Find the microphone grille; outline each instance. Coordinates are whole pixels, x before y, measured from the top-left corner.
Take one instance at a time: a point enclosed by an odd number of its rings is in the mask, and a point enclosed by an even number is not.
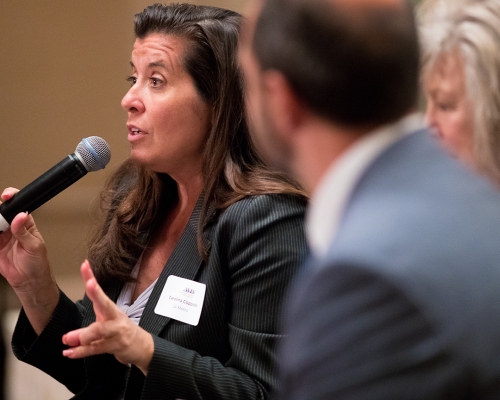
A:
[[[108,163],[110,161],[111,155],[110,149],[108,143],[100,137],[96,136],[90,136],[92,137],[85,138],[79,143],[75,151],[81,160],[88,172],[96,171],[104,168]]]

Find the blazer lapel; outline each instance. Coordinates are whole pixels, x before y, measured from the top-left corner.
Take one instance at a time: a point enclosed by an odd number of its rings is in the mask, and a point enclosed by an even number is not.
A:
[[[198,203],[179,241],[162,271],[149,298],[139,323],[140,327],[154,335],[159,335],[162,330],[171,318],[156,314],[154,311],[167,279],[169,275],[174,275],[188,279],[194,279],[199,268],[202,262],[197,245],[197,225],[199,217]],[[132,367],[126,386],[125,399],[135,399],[140,397],[144,380],[144,375],[137,368]]]
[[[167,278],[171,275],[178,276],[187,279],[194,280],[199,269],[203,261],[199,253],[197,243],[197,228],[200,215],[203,197],[201,195],[198,201],[187,225],[179,241],[164,267],[158,279],[147,303],[140,320],[139,326],[151,333],[155,335],[159,334],[165,325],[169,322],[170,318],[156,314],[154,310],[165,285]]]

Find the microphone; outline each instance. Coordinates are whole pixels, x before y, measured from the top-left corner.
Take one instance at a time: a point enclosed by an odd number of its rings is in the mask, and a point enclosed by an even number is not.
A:
[[[17,214],[21,212],[28,212],[30,213],[84,176],[89,172],[96,171],[104,168],[108,163],[111,157],[109,146],[105,140],[97,136],[91,136],[83,139],[78,145],[74,153],[69,155],[60,162],[25,187],[17,193],[10,199],[0,205],[0,234],[9,228],[12,221]]]

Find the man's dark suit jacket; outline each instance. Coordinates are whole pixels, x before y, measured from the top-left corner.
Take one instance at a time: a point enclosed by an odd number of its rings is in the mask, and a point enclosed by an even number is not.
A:
[[[46,372],[65,385],[80,399],[120,399],[126,386],[125,399],[264,399],[276,384],[276,345],[282,300],[287,287],[303,258],[306,249],[303,228],[304,201],[294,196],[284,195],[250,196],[230,206],[208,233],[210,255],[207,263],[203,262],[197,248],[197,227],[201,205],[199,201],[181,238],[160,276],[150,297],[139,324],[153,335],[155,347],[147,378],[133,365],[130,372],[111,355],[100,355],[81,360],[72,360],[62,357],[62,335],[71,330],[91,324],[96,318],[88,298],[75,304],[61,293],[60,301],[49,324],[37,338],[22,311],[13,336],[13,349],[18,358]],[[169,274],[207,284],[201,319],[196,327],[155,314],[154,310]],[[121,288],[117,286],[106,292],[115,302]]]
[[[349,199],[338,230],[326,257],[310,260],[297,279],[286,318],[286,334],[281,353],[282,399],[500,399],[500,196],[490,184],[467,170],[443,152],[427,132],[423,131],[405,137],[384,151],[365,172]]]

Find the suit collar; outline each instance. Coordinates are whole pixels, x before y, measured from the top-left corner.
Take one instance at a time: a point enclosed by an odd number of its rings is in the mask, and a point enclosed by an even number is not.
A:
[[[422,129],[424,125],[423,118],[419,112],[409,115],[394,123],[381,127],[359,139],[338,159],[333,163],[322,179],[312,196],[306,219],[306,231],[308,243],[312,252],[319,257],[324,256],[328,250],[330,244],[335,238],[338,226],[341,220],[346,207],[357,184],[373,162],[386,150],[403,137]]]

